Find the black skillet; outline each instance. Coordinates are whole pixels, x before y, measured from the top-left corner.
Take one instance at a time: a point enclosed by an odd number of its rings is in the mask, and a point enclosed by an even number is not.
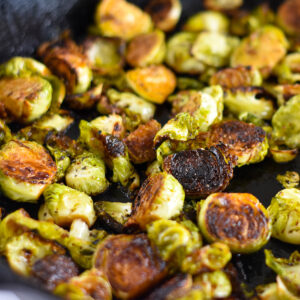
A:
[[[43,42],[55,38],[65,29],[71,29],[74,38],[79,42],[85,34],[87,26],[92,22],[94,8],[99,0],[0,0],[0,62],[3,62],[11,57],[16,55],[33,56],[37,47]],[[292,170],[300,172],[300,155],[296,160],[288,164],[279,165],[267,159],[262,163],[256,165],[248,166],[235,170],[235,175],[230,186],[227,190],[234,192],[250,192],[260,199],[265,206],[269,205],[271,198],[282,188],[275,178],[277,174]],[[251,288],[263,283],[274,281],[275,276],[273,272],[265,266],[263,250],[251,255],[241,256],[234,256],[233,261],[239,272],[240,278]],[[40,290],[39,286],[14,274],[8,267],[3,258],[0,261],[0,289],[13,290],[21,300],[49,299],[58,299]],[[297,248],[273,239],[265,247],[272,249],[275,255],[285,257]],[[181,0],[183,7],[182,21],[202,8],[201,0]],[[36,213],[37,207],[33,205],[14,203],[0,196],[0,206],[5,207],[8,212],[23,206],[33,217]],[[101,195],[100,199],[124,200],[127,196],[123,193],[112,188],[108,193]],[[167,109],[163,108],[157,116],[157,120],[164,121],[168,118]],[[262,1],[245,0],[247,9],[253,8]],[[147,0],[132,1],[142,7],[146,4]],[[270,0],[271,5],[275,8],[282,0]],[[71,137],[76,137],[77,129],[73,127],[69,133]],[[92,118],[92,115],[84,114],[83,118]],[[77,119],[81,118],[77,114]]]

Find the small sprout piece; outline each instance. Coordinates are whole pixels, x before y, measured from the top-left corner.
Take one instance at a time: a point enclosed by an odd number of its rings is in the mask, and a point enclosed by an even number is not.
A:
[[[230,112],[237,116],[243,113],[250,113],[255,116],[261,119],[268,120],[272,119],[272,117],[275,112],[274,104],[269,95],[265,93],[265,92],[262,88],[250,87],[242,87],[226,91],[224,97],[224,101],[225,107],[227,107]]]
[[[11,140],[12,136],[11,132],[9,128],[5,123],[6,122],[0,119],[0,146],[1,146],[7,143]]]
[[[142,229],[145,229],[147,225],[153,221],[161,219],[170,219],[179,215],[183,207],[185,194],[182,187],[180,184],[172,175],[163,172],[161,173],[155,174],[145,180],[135,200],[132,214],[127,223],[126,226],[138,226]]]
[[[55,253],[50,255],[45,256],[38,260],[33,264],[31,272],[32,276],[48,290],[53,291],[57,285],[66,282],[75,276],[79,275],[79,270],[77,266],[70,257],[66,256],[67,255],[59,254]]]
[[[169,70],[169,69],[162,65],[153,66],[131,70],[126,73],[126,77],[129,85],[137,94],[146,99],[154,103],[162,104],[170,94],[172,94],[176,86],[176,78],[173,72]]]
[[[296,148],[300,148],[300,124],[299,120],[300,114],[300,95],[292,97],[285,105],[284,105],[279,108],[274,115],[272,121],[273,128],[274,132],[273,132],[275,139],[282,141],[287,146],[292,149]]]
[[[151,65],[157,65],[162,63],[165,57],[166,51],[165,36],[163,32],[159,30],[157,30],[150,33],[143,34],[136,37],[129,43],[126,53],[126,59],[129,64],[134,67],[145,67]]]
[[[202,149],[182,151],[172,155],[167,156],[164,161],[163,166],[164,171],[173,175],[182,185],[187,196],[194,198],[198,198],[207,196],[213,193],[223,191],[228,185],[233,175],[232,163],[228,162],[224,155],[218,147],[212,147],[207,150]]]
[[[56,295],[65,298],[63,299],[75,300],[79,299],[84,300],[112,300],[112,294],[111,287],[105,275],[99,270],[93,268],[84,272],[78,276],[71,278],[68,282],[59,284],[54,291]]]
[[[282,184],[284,188],[288,189],[291,188],[295,188],[299,186],[300,179],[300,175],[296,172],[287,171],[286,173],[282,175],[278,175],[276,178],[278,182]]]
[[[205,0],[204,3],[205,8],[215,10],[222,10],[220,11],[232,10],[242,6],[243,2],[243,0]]]
[[[200,32],[204,31],[220,33],[227,33],[229,28],[229,21],[227,17],[223,14],[218,12],[210,11],[204,11],[196,14],[189,18],[183,27],[184,32],[185,31],[192,32]]]
[[[278,76],[279,82],[285,84],[291,84],[295,83],[300,82],[300,53],[296,52],[297,53],[292,53],[288,55],[281,61],[279,65],[276,66],[274,70],[274,74]]]
[[[282,106],[283,105],[290,99],[295,96],[300,94],[300,84],[292,84],[274,85],[270,85],[266,84],[265,83],[264,88],[275,97],[277,98],[277,102],[278,106]]]
[[[272,200],[270,205],[268,209],[272,225],[272,235],[273,237],[285,242],[298,245],[300,244],[300,228],[299,224],[300,210],[300,191],[295,188],[288,188],[290,189],[285,189],[276,194],[276,195]]]
[[[270,149],[269,150],[271,155],[273,159],[276,163],[287,163],[294,160],[298,155],[298,149],[288,149],[285,147],[280,147],[276,145],[270,145]]]
[[[261,73],[263,77],[268,77],[271,72],[278,62],[285,56],[288,45],[288,42],[282,31],[274,26],[269,25],[258,29],[254,32],[248,37],[244,39],[241,43],[235,50],[231,58],[231,67],[244,66],[251,66],[257,68]]]
[[[59,77],[63,79],[66,85],[68,94],[83,93],[87,91],[91,83],[92,77],[92,72],[88,65],[85,56],[81,52],[80,48],[67,36],[63,36],[56,40],[51,42],[47,42],[41,45],[38,50],[38,54],[49,68],[55,74]]]
[[[277,21],[278,23],[283,29],[287,34],[296,36],[300,34],[300,28],[299,24],[300,12],[299,14],[300,8],[300,4],[298,0],[285,0],[281,5],[278,10]]]
[[[211,128],[209,132],[209,136],[207,141],[208,145],[217,145],[222,142],[226,147],[231,156],[237,158],[236,165],[240,167],[247,164],[257,163],[261,161],[265,158],[268,153],[269,146],[267,136],[264,130],[260,127],[240,121],[234,120],[228,120],[230,121],[225,121],[218,124],[214,124]]]
[[[121,299],[131,299],[136,298],[152,288],[166,276],[166,264],[160,257],[157,251],[153,246],[145,234],[140,234],[138,235],[121,235],[109,236],[99,244],[94,256],[94,266],[106,275],[111,285],[114,297]]]
[[[92,196],[99,194],[103,192],[108,188],[109,184],[105,177],[105,165],[103,161],[93,153],[86,152],[78,156],[77,156],[68,169],[67,168],[65,179],[67,185],[73,188]]]
[[[191,274],[196,275],[202,273],[206,271],[215,271],[223,269],[231,259],[232,256],[229,248],[226,244],[218,243],[214,243],[198,249],[196,249],[183,259],[181,268],[182,272]]]
[[[35,142],[12,140],[0,150],[0,185],[3,192],[7,197],[15,201],[30,202],[37,202],[40,196],[46,187],[54,181],[57,169],[55,164],[48,152],[40,145]]]
[[[256,251],[263,247],[268,241],[271,235],[271,223],[267,211],[259,201],[257,198],[250,194],[242,193],[218,193],[210,195],[199,207],[198,214],[198,224],[203,234],[208,241],[213,242],[222,242],[228,245],[233,252],[240,253],[251,253]]]
[[[122,69],[124,64],[125,46],[125,42],[120,39],[116,38],[108,38],[97,36],[93,36],[86,39],[83,44],[83,50],[88,60],[92,66],[92,69],[95,73],[103,75],[111,75],[118,74]]]
[[[182,8],[180,0],[150,0],[145,10],[151,17],[156,27],[163,31],[168,32],[173,30],[178,22],[179,21],[182,10]]]
[[[124,142],[128,148],[129,155],[134,164],[139,164],[153,161],[156,157],[156,153],[154,149],[154,145],[153,140],[157,133],[161,129],[161,125],[155,120],[152,120],[144,125],[140,125],[135,131],[131,133],[125,138]]]
[[[210,85],[221,85],[223,89],[228,89],[244,87],[257,86],[261,86],[262,82],[262,78],[260,72],[252,67],[244,67],[240,66],[235,68],[227,68],[219,71],[212,76],[210,80]]]
[[[177,89],[181,90],[179,91],[192,90],[200,90],[203,88],[203,84],[200,80],[192,78],[186,77],[177,77]]]
[[[51,184],[44,192],[45,203],[55,223],[60,226],[70,226],[72,222],[76,219],[80,219],[87,223],[88,227],[92,226],[96,218],[92,199],[87,195],[83,193],[63,185],[59,184]]]
[[[153,25],[150,16],[142,11],[140,8],[124,0],[102,0],[98,5],[96,9],[95,20],[96,24],[100,30],[103,35],[109,37],[117,37],[125,39],[126,41],[130,40],[136,36],[151,31]]]
[[[65,250],[59,245],[52,241],[48,241],[43,239],[37,235],[31,232],[27,232],[20,235],[11,238],[11,239],[6,245],[5,254],[7,258],[9,264],[12,269],[19,274],[24,276],[28,276],[31,274],[34,263],[38,260],[48,255],[55,254],[64,254]]]
[[[220,67],[228,65],[230,57],[234,50],[239,44],[239,40],[235,37],[227,36],[221,33],[215,32],[201,32],[198,36],[192,48],[191,52],[196,59],[212,67]]]
[[[206,65],[202,62],[198,61],[193,55],[192,57],[191,50],[195,41],[197,37],[197,33],[185,32],[179,32],[172,36],[168,41],[167,46],[166,63],[174,70],[178,73],[193,74],[198,74],[202,73],[206,69]]]

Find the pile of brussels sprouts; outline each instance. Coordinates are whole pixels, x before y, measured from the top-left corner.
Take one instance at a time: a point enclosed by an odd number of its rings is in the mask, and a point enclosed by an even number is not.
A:
[[[89,29],[89,36],[79,45],[72,40],[69,33],[64,33],[56,40],[44,43],[37,51],[37,58],[14,57],[0,66],[0,187],[3,195],[13,201],[39,204],[38,218],[33,218],[22,208],[5,215],[1,207],[0,252],[14,271],[33,280],[55,294],[67,299],[100,300],[118,299],[193,300],[216,299],[300,299],[300,253],[296,251],[288,258],[276,258],[269,250],[265,250],[266,264],[277,273],[277,282],[257,287],[250,295],[244,290],[231,259],[233,254],[248,254],[260,250],[272,237],[291,244],[300,245],[300,203],[299,174],[295,172],[279,175],[278,179],[285,188],[272,198],[266,209],[256,197],[247,193],[224,193],[234,174],[235,168],[260,162],[268,156],[280,164],[296,159],[300,145],[300,0],[288,0],[283,2],[276,13],[265,3],[250,11],[241,9],[242,0],[204,0],[205,10],[192,16],[177,30],[182,8],[179,0],[150,0],[144,11],[125,0],[102,0],[96,8],[94,23]],[[118,186],[129,192],[128,202],[94,201],[93,197]],[[68,138],[67,131],[74,122],[74,116],[68,109],[83,112],[85,116],[98,114],[97,118],[80,119],[78,140]],[[162,125],[153,118],[163,103],[170,110],[169,121]]]

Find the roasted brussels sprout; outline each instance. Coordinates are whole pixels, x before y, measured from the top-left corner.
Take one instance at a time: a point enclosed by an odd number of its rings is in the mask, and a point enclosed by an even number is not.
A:
[[[229,163],[219,147],[212,147],[206,150],[202,149],[182,151],[168,156],[164,159],[163,166],[164,171],[173,175],[182,185],[187,197],[196,198],[204,197],[216,192],[223,191],[228,185],[233,175],[233,168],[230,161]]]
[[[221,85],[225,89],[231,89],[243,87],[258,86],[262,85],[262,78],[260,72],[252,67],[244,67],[240,66],[235,68],[227,68],[219,71],[212,76],[210,80],[210,85]]]
[[[198,224],[203,234],[208,241],[213,242],[222,242],[228,245],[233,252],[242,253],[249,253],[254,252],[263,247],[268,241],[271,235],[271,222],[269,218],[267,210],[263,206],[256,197],[250,194],[242,193],[218,193],[211,195],[198,206]]]
[[[53,184],[48,186],[44,192],[45,204],[47,208],[55,223],[60,226],[70,226],[72,222],[76,219],[80,219],[86,222],[88,226],[92,226],[96,218],[92,200],[89,196],[82,192],[80,192],[69,187],[59,184]]]
[[[103,84],[104,88],[104,90],[107,90],[109,88],[116,88],[121,91],[128,91],[130,88],[126,80],[126,75],[125,71],[121,71],[117,73],[119,74],[107,75],[100,75],[96,73],[92,74],[94,75],[93,79],[93,83],[97,85],[99,84]]]
[[[227,33],[229,28],[229,21],[227,17],[221,13],[212,11],[204,11],[196,14],[189,18],[183,27],[184,32],[185,31],[192,32],[199,32],[204,31],[222,33]]]
[[[172,71],[162,65],[152,66],[143,68],[139,68],[131,70],[126,73],[126,77],[129,85],[137,94],[154,103],[162,104],[170,94],[172,94],[176,86],[176,78]]]
[[[120,235],[110,236],[100,243],[94,255],[94,266],[98,269],[103,271],[111,285],[114,296],[120,299],[134,299],[150,289],[163,279],[166,275],[166,264],[160,257],[155,247],[154,248],[145,234],[140,234],[138,235]]]
[[[273,145],[271,143],[269,151],[270,153],[270,154],[275,162],[278,163],[287,163],[294,160],[297,156],[299,151],[297,150],[299,149],[289,149],[285,147],[281,146]]]
[[[33,266],[36,261],[48,255],[55,254],[64,254],[65,252],[64,248],[52,241],[48,241],[31,232],[26,232],[22,234],[11,238],[9,242],[6,244],[5,253],[9,264],[12,269],[16,272],[22,275],[27,276],[31,275]]]
[[[253,163],[257,163],[261,161],[265,158],[268,153],[269,146],[267,136],[264,130],[260,127],[254,125],[239,121],[235,120],[229,120],[213,125],[209,131],[207,145],[217,145],[221,143],[225,144],[230,155],[237,158],[235,164],[240,167],[244,165]]]
[[[263,77],[268,77],[273,69],[280,60],[285,56],[288,46],[288,42],[282,31],[274,26],[269,25],[258,29],[254,32],[248,37],[244,39],[241,43],[234,51],[231,58],[231,67],[244,66],[251,66],[257,68],[261,73]]]
[[[103,35],[109,37],[118,37],[126,40],[127,41],[131,39],[140,34],[146,33],[152,30],[153,25],[150,16],[144,12],[136,6],[124,0],[102,0],[98,5],[96,9],[95,17],[95,21],[102,34]]]
[[[203,87],[203,83],[199,80],[194,78],[186,77],[177,77],[177,89],[181,91],[190,90],[201,90]]]
[[[141,229],[145,229],[147,225],[153,221],[161,219],[170,219],[179,215],[183,207],[185,194],[182,187],[180,184],[172,175],[163,172],[161,173],[155,174],[145,180],[139,191],[139,192],[134,202],[133,211],[126,225],[128,227],[140,227]]]
[[[99,270],[92,268],[92,269],[84,272],[78,276],[71,278],[68,282],[59,284],[54,291],[55,294],[65,299],[72,300],[79,300],[77,299],[86,300],[112,300],[112,294],[111,287],[105,275]]]
[[[126,59],[129,64],[134,67],[145,67],[150,65],[161,64],[165,57],[166,51],[165,36],[163,32],[158,30],[152,32],[140,35],[131,40],[128,46],[126,53]]]
[[[235,9],[239,7],[243,4],[243,0],[233,0],[235,1],[229,0],[205,0],[204,3],[205,8],[209,9],[218,10],[222,10],[220,11],[227,10],[231,10]]]
[[[300,237],[299,218],[300,212],[299,208],[300,198],[300,191],[295,188],[288,188],[290,189],[285,189],[276,194],[276,195],[272,200],[268,210],[270,217],[272,225],[272,236],[282,241],[293,244],[300,244]]]
[[[285,32],[290,35],[299,35],[300,33],[299,19],[300,15],[299,10],[300,12],[300,6],[299,1],[295,0],[285,0],[281,5],[278,10],[277,20],[278,24],[282,27]]]
[[[36,202],[46,187],[54,181],[57,169],[55,164],[51,157],[42,146],[34,142],[25,141],[11,140],[0,150],[0,184],[2,192],[9,198],[16,201],[29,202]]]
[[[116,38],[108,38],[97,36],[89,36],[83,43],[83,51],[91,65],[92,65],[92,69],[95,73],[103,75],[111,75],[118,74],[122,69],[124,65],[125,59],[125,49],[126,45],[124,41],[120,39]]]
[[[127,136],[124,141],[128,149],[129,155],[134,164],[139,164],[153,161],[156,157],[156,153],[155,153],[153,140],[157,133],[161,129],[161,125],[155,120],[151,120],[145,124],[140,126],[134,131]]]
[[[256,287],[256,292],[258,296],[258,299],[263,300],[279,300],[277,291],[277,287],[276,283],[269,283],[271,284],[261,285]]]
[[[281,141],[286,145],[292,149],[296,148],[300,148],[300,125],[299,121],[300,107],[300,95],[292,97],[285,105],[284,105],[279,108],[274,115],[272,119],[273,131],[274,138]]]
[[[92,77],[92,72],[87,62],[85,56],[81,52],[78,46],[70,39],[68,35],[63,35],[57,40],[51,42],[47,42],[41,45],[38,50],[38,54],[51,71],[59,77],[63,79],[66,85],[67,90],[68,94],[83,93],[87,91],[91,83]]]
[[[156,27],[163,31],[168,32],[174,29],[176,25],[180,18],[182,8],[180,0],[150,0],[146,7],[145,11],[150,15]]]
[[[226,91],[224,95],[224,103],[228,110],[235,115],[238,116],[243,113],[250,113],[258,118],[266,120],[270,120],[275,112],[274,104],[271,96],[266,93],[262,88],[257,87],[241,87]]]
[[[235,37],[227,36],[221,33],[215,32],[201,32],[197,37],[192,48],[191,52],[196,59],[212,67],[220,67],[225,66],[229,64],[230,57],[234,50],[239,44],[239,39]]]
[[[6,122],[0,119],[0,146],[1,146],[9,142],[12,138],[12,134],[9,128],[5,123]]]
[[[195,41],[196,41],[197,35],[196,33],[188,32],[179,32],[172,36],[169,40],[167,44],[166,63],[174,70],[179,73],[194,74],[198,74],[202,73],[206,69],[206,65],[202,62],[197,60],[196,58],[191,55],[191,50]]]
[[[145,172],[145,174],[148,178],[149,177],[152,175],[162,172],[161,163],[157,160],[154,161],[150,164],[148,166]]]
[[[194,275],[209,271],[215,271],[223,269],[230,260],[232,256],[229,248],[226,244],[218,243],[214,243],[198,249],[196,249],[192,252],[183,259],[181,267],[182,272],[187,273]]]
[[[282,184],[284,188],[288,189],[291,188],[295,188],[299,186],[300,178],[300,177],[299,173],[292,171],[287,171],[285,174],[281,175],[279,174],[276,178],[278,182]]]
[[[86,152],[76,157],[72,163],[67,170],[65,176],[66,184],[72,188],[76,189],[89,195],[95,195],[99,194],[103,192],[108,188],[109,184],[105,177],[105,165],[102,159],[101,159],[94,154]]]

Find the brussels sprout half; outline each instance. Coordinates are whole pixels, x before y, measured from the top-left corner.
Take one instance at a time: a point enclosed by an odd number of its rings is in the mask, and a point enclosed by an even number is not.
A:
[[[292,171],[287,171],[286,173],[281,175],[282,174],[277,175],[277,177],[276,178],[278,182],[282,184],[284,188],[288,189],[291,188],[295,188],[299,186],[300,178],[300,177],[299,173]]]
[[[300,8],[300,6],[299,1],[295,0],[285,0],[280,6],[278,10],[277,19],[277,23],[278,23],[280,27],[282,27],[285,32],[290,35],[295,35],[295,36],[300,34],[299,22],[300,12],[299,14]]]
[[[243,2],[243,0],[205,0],[204,3],[205,8],[209,9],[218,10],[222,10],[220,11],[227,10],[232,10],[242,6]]]

